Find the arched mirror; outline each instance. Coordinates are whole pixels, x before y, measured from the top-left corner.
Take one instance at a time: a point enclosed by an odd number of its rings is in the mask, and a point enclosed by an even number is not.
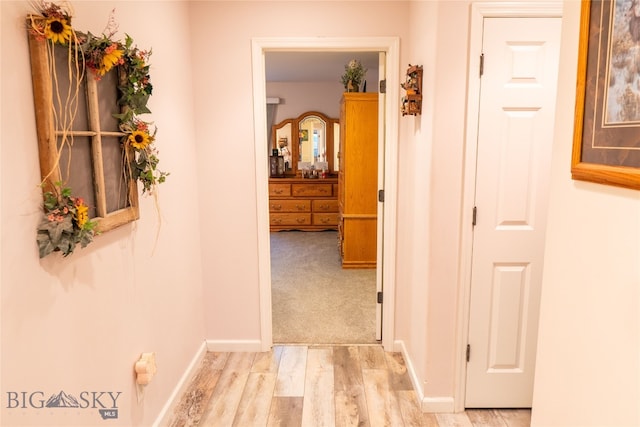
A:
[[[331,175],[337,173],[338,169],[337,156],[339,140],[339,119],[332,119],[319,112],[311,111],[292,119],[287,119],[273,126],[273,149],[277,149],[279,155],[283,156],[285,164],[285,177],[301,176],[304,169],[324,170]]]

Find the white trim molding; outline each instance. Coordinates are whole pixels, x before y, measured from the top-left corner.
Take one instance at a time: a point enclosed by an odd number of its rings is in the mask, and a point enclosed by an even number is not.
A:
[[[263,343],[259,340],[206,340],[206,347],[208,352],[259,352],[263,351]]]
[[[197,372],[197,370],[205,356],[207,351],[207,344],[203,341],[175,387],[169,398],[158,415],[155,422],[153,423],[153,427],[158,427],[168,425],[173,414],[173,409],[175,408],[186,391],[191,380]]]
[[[457,413],[465,410],[466,379],[466,363],[465,354],[467,341],[470,304],[471,271],[473,232],[467,225],[472,223],[472,213],[474,204],[477,146],[477,132],[479,112],[480,84],[478,73],[483,36],[483,24],[485,18],[507,18],[562,17],[563,1],[539,2],[531,1],[513,2],[476,2],[471,5],[468,81],[468,91],[466,113],[467,120],[466,126],[463,193],[460,229],[461,236],[460,247],[459,278],[457,300],[457,315],[455,376],[453,408]],[[437,400],[428,404],[437,406],[446,402]]]
[[[407,372],[412,382],[417,399],[420,403],[421,411],[431,413],[452,413],[455,409],[453,396],[437,397],[428,397],[424,395],[423,383],[419,379],[412,360],[405,346],[404,340],[396,340],[394,343],[394,351],[401,352],[403,356],[407,370]]]
[[[267,152],[266,113],[265,51],[356,51],[385,52],[387,63],[387,92],[385,109],[384,176],[385,202],[383,206],[383,226],[384,246],[382,256],[382,280],[384,288],[382,327],[382,343],[385,348],[392,348],[394,339],[396,248],[396,231],[398,172],[398,125],[400,113],[400,77],[399,72],[400,42],[398,37],[257,37],[252,39],[252,67],[254,106],[254,131],[255,153],[258,253],[258,273],[260,302],[261,338],[261,350],[266,351],[272,347],[272,313],[268,197],[268,166],[263,154]]]
[[[421,401],[421,408],[422,412],[427,413],[455,413],[454,399],[451,395],[447,397],[424,397]]]

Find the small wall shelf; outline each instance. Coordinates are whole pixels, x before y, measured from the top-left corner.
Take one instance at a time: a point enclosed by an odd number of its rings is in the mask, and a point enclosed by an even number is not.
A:
[[[422,87],[423,67],[409,64],[406,74],[406,81],[400,85],[406,91],[406,95],[402,99],[402,115],[417,115],[421,114],[422,104]]]

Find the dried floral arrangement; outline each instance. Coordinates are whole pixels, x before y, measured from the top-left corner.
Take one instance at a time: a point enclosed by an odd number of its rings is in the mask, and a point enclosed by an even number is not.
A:
[[[135,46],[131,37],[127,35],[124,41],[114,39],[117,28],[111,15],[105,32],[100,36],[77,31],[72,27],[72,8],[67,2],[62,5],[52,2],[40,1],[31,5],[36,11],[28,16],[28,31],[35,37],[46,42],[49,58],[52,58],[54,46],[58,45],[67,48],[69,68],[74,70],[78,80],[85,77],[99,80],[109,72],[117,72],[120,113],[113,116],[118,120],[121,136],[124,169],[130,179],[139,181],[143,187],[142,192],[156,196],[156,187],[165,181],[169,174],[158,169],[158,152],[154,144],[157,130],[152,122],[143,120],[140,115],[151,113],[147,106],[148,101],[153,89],[149,74],[149,58],[152,50],[140,50]],[[37,239],[41,258],[55,251],[61,251],[64,256],[71,254],[78,243],[83,248],[91,242],[97,225],[87,217],[87,207],[82,199],[73,197],[70,189],[64,183],[58,182],[44,194],[44,211],[42,220],[39,226]],[[70,128],[77,106],[68,103],[63,106],[68,123],[63,124],[63,128]],[[73,144],[73,137],[63,134],[62,144]],[[57,90],[55,77],[53,92]],[[77,99],[76,95],[65,99]],[[75,90],[81,85],[77,83]]]
[[[360,60],[352,59],[345,65],[345,69],[344,73],[341,77],[341,81],[346,91],[351,92],[359,92],[359,87],[366,74],[367,70],[362,64]]]

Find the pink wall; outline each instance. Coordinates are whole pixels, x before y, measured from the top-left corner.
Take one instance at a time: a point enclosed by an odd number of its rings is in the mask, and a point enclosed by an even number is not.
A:
[[[199,181],[218,183],[214,192],[212,187],[203,188],[200,210],[207,223],[202,229],[203,247],[203,262],[208,268],[204,271],[205,295],[207,303],[207,337],[216,340],[260,341],[260,331],[256,223],[256,191],[253,131],[253,105],[251,81],[251,38],[271,36],[400,36],[401,44],[406,43],[407,2],[366,2],[366,14],[361,2],[194,2],[191,10],[193,50],[198,56],[194,79],[198,84],[195,101],[197,137],[199,146]],[[308,25],[312,16],[313,22],[323,25]],[[217,158],[221,161],[211,166]]]
[[[156,143],[160,151],[160,167],[172,174],[159,190],[160,223],[152,197],[141,197],[141,220],[97,237],[94,243],[66,258],[56,254],[39,261],[35,235],[42,200],[38,186],[40,181],[25,21],[29,3],[2,1],[1,6],[2,110],[0,131],[2,156],[1,321],[2,357],[1,361],[2,425],[151,425],[204,340],[205,335],[203,314],[197,181],[194,170],[195,158],[190,52],[188,36],[187,3],[173,2],[154,3],[142,2],[74,2],[76,28],[98,34],[102,31],[114,6],[121,37],[126,30],[141,48],[153,47],[151,78],[155,88],[149,107],[158,130]],[[8,393],[42,391],[45,399],[62,390],[79,398],[82,391],[103,391],[122,392],[117,399],[118,419],[103,421],[96,409],[60,409],[8,408]],[[134,381],[134,364],[142,352],[156,352],[158,372],[139,402]]]
[[[340,101],[344,90],[339,82],[267,82],[266,87],[267,97],[279,97],[281,101],[277,108],[276,115],[276,123],[289,118],[296,117],[307,111],[317,111],[333,118],[339,118],[340,112]]]
[[[580,2],[565,2],[561,50],[555,139],[551,177],[552,182],[546,247],[532,421],[532,426],[640,426],[640,252],[640,191],[570,180],[569,172],[572,142],[580,10]]]

